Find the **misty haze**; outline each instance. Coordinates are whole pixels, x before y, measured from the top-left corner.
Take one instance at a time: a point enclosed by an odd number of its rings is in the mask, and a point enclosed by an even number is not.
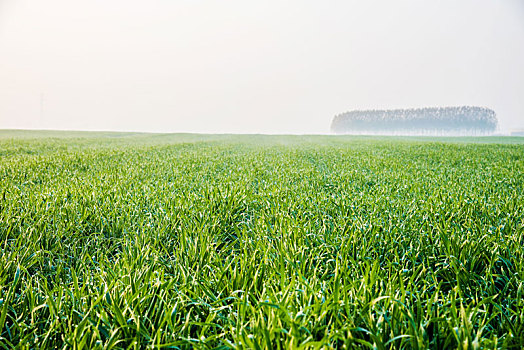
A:
[[[306,1],[248,3],[240,1],[154,1],[150,5],[137,1],[93,1],[86,3],[57,0],[43,2],[2,0],[0,4],[0,128],[169,132],[329,134],[332,117],[346,111],[461,106],[487,107],[497,112],[500,133],[524,129],[524,75],[521,68],[524,57],[524,6],[520,0],[471,0],[438,2],[408,0],[394,1],[333,1],[328,4]]]
[[[522,0],[276,1],[135,1],[0,0],[0,349],[519,349],[524,348],[524,4]]]

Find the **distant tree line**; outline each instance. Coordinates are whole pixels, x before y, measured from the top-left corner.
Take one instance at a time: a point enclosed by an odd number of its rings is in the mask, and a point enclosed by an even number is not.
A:
[[[490,109],[481,107],[463,106],[461,107],[448,107],[408,109],[351,111],[335,116],[332,122],[331,129],[334,133],[348,134],[417,135],[486,135],[491,134],[496,130],[497,124],[496,113]]]

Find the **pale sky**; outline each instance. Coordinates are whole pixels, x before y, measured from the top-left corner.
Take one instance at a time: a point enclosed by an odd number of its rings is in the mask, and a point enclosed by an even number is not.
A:
[[[146,131],[163,132],[304,133],[327,133],[334,115],[348,110],[471,105],[488,107],[496,110],[501,131],[524,128],[524,0],[402,0],[398,1],[300,0],[151,0],[147,1],[125,0],[0,0],[0,128]]]

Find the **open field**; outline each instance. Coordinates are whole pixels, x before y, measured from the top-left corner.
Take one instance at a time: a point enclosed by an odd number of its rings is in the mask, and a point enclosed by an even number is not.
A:
[[[321,136],[193,135],[0,131],[0,343],[3,347],[92,349],[161,347],[182,348],[415,348],[521,348],[524,344],[524,138],[425,138]]]

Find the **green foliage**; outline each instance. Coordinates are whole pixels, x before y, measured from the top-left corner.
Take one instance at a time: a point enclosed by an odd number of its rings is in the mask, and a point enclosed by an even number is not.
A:
[[[524,340],[524,144],[441,143],[412,140],[335,137],[297,137],[161,135],[129,135],[118,138],[111,134],[68,138],[3,138],[0,145],[0,348],[62,348],[85,349],[139,348],[236,348],[240,349],[399,348],[522,348]]]

